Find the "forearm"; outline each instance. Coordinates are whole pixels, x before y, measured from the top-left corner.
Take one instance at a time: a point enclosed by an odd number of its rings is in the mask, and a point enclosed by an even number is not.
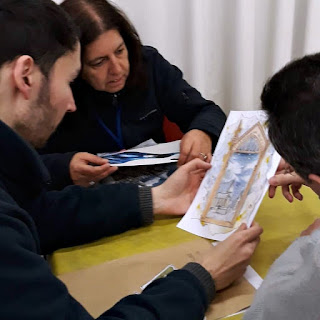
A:
[[[215,143],[221,132],[226,121],[226,116],[219,106],[209,100],[204,99],[196,89],[191,87],[188,83],[181,79],[176,92],[169,93],[167,98],[168,100],[163,103],[164,107],[164,112],[170,121],[175,122],[180,127],[181,131],[185,133],[191,130],[196,129],[203,131],[209,135]]]
[[[38,229],[43,253],[47,253],[63,247],[67,247],[81,244],[96,240],[102,237],[108,236],[124,232],[132,228],[136,228],[152,222],[152,212],[144,202],[149,202],[142,199],[148,196],[148,189],[141,193],[136,185],[126,184],[119,184],[115,185],[103,185],[93,188],[85,188],[77,186],[70,186],[61,191],[53,191],[44,193],[34,202],[29,210],[32,214]]]
[[[198,129],[204,131],[214,138],[219,136],[226,120],[225,114],[218,105],[211,101],[203,98],[200,93],[183,79],[183,74],[177,67],[172,65],[159,54],[156,54],[153,66],[156,92],[162,112],[166,115],[169,120],[177,124],[184,133],[193,129]]]
[[[197,277],[189,271],[185,270],[179,270],[171,273],[166,278],[157,280],[152,283],[139,295],[133,295],[126,297],[119,302],[112,308],[99,317],[99,320],[116,319],[146,319],[151,320],[155,319],[178,320],[197,320],[195,319],[203,320],[205,312],[209,303],[209,298],[205,289]]]
[[[93,319],[81,305],[70,296],[64,284],[53,276],[46,261],[35,252],[37,239],[36,231],[30,218],[18,207],[17,214],[13,211],[6,217],[1,216],[0,249],[2,260],[0,279],[2,286],[5,290],[0,291],[0,319],[24,319],[28,320],[47,319],[65,319],[74,320],[85,319],[89,320]],[[183,270],[175,271],[164,279],[156,280],[145,289],[142,294],[125,297],[112,308],[99,317],[100,320],[140,319],[193,320],[197,319],[202,320],[213,291],[209,292],[212,287],[205,284],[210,281],[210,276],[199,266],[186,266]],[[105,287],[106,292],[114,289],[110,287]],[[23,219],[28,222],[28,226],[24,225]],[[34,229],[34,234],[29,233]]]
[[[209,135],[212,140],[214,147],[217,142],[226,121],[226,117],[222,110],[218,106],[213,103],[209,103],[209,104],[202,107],[192,120],[188,128],[188,131],[195,129],[201,130]]]

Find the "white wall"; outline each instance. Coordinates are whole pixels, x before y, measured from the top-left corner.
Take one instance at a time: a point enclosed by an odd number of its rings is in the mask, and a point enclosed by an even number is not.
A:
[[[227,112],[231,109],[246,109],[250,110],[259,108],[259,96],[265,80],[291,59],[302,56],[307,53],[320,52],[320,39],[319,35],[320,25],[320,0],[112,0],[117,5],[123,9],[136,27],[144,44],[152,45],[158,49],[169,61],[182,69],[186,79],[206,97],[215,101]]]

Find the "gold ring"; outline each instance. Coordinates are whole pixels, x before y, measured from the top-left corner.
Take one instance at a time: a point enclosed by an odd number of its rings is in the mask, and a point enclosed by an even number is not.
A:
[[[207,155],[201,152],[198,154],[203,158],[204,162],[208,157]]]

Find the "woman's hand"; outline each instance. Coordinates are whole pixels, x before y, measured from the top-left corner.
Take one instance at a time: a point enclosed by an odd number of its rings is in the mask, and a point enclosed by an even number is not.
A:
[[[212,156],[212,141],[209,135],[200,130],[194,129],[186,133],[183,137],[181,141],[180,148],[180,156],[178,162],[178,167],[190,161],[195,158],[199,158],[204,161],[210,163]]]
[[[92,154],[84,152],[80,152],[75,154],[71,160],[70,165],[70,175],[72,180],[74,184],[87,187],[93,185],[103,179],[117,170],[118,168],[114,166],[110,166],[108,160],[104,159]]]

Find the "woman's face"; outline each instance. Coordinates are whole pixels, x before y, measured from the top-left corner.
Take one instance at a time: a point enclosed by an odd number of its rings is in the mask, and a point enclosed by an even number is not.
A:
[[[115,93],[123,89],[130,72],[130,66],[128,56],[128,51],[123,39],[117,30],[109,30],[100,35],[95,41],[86,46],[83,55],[82,78],[88,82],[94,89],[111,93]]]

